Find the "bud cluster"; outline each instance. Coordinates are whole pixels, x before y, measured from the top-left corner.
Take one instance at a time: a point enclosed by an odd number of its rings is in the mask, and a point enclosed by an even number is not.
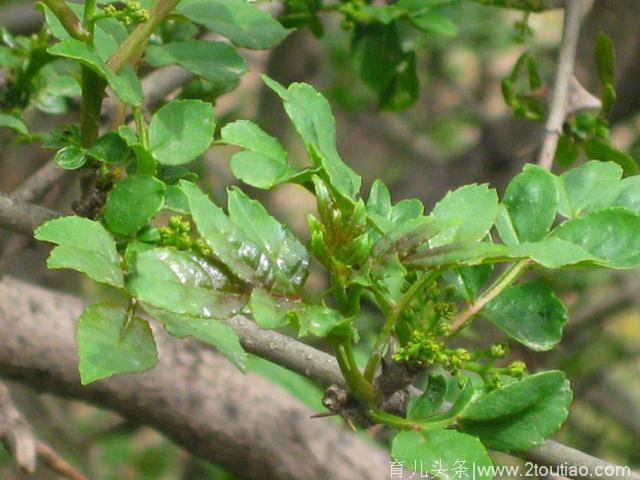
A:
[[[147,9],[143,8],[140,2],[136,0],[128,0],[122,9],[118,9],[114,4],[109,4],[104,7],[104,14],[110,18],[115,18],[120,21],[123,25],[128,26],[143,23],[149,20],[149,12]]]
[[[190,222],[185,220],[180,216],[174,216],[169,219],[167,226],[159,229],[160,238],[158,243],[163,246],[171,246],[181,250],[191,250],[203,256],[207,256],[211,254],[211,250],[202,239],[193,239],[190,234],[192,229]]]

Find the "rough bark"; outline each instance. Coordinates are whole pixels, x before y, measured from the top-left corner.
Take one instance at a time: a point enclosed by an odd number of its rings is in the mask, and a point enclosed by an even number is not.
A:
[[[157,367],[143,374],[118,376],[86,386],[79,384],[73,329],[84,305],[74,297],[7,278],[0,285],[0,340],[0,373],[26,383],[39,390],[86,401],[115,410],[125,418],[152,426],[194,454],[222,465],[233,473],[249,479],[382,479],[388,477],[388,458],[385,453],[332,422],[309,418],[314,412],[260,376],[253,374],[244,375],[223,358],[191,341],[177,341],[155,328],[159,357]]]

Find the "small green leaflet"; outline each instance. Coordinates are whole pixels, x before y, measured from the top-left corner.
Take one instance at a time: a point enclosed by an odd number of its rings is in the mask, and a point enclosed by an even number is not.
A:
[[[123,138],[117,132],[108,132],[96,140],[87,152],[88,155],[102,162],[109,163],[122,163],[126,160],[130,152],[130,148]]]
[[[148,128],[149,145],[151,153],[158,163],[166,165],[178,165],[190,162],[206,151],[212,141],[215,128],[214,114],[212,106],[208,103],[197,100],[173,100],[162,107],[153,115]]]
[[[441,232],[428,242],[432,249],[455,242],[473,242],[484,238],[492,227],[498,214],[498,199],[495,190],[490,188],[486,185],[478,185],[472,184],[460,188],[447,194],[443,199],[436,204],[431,215],[438,220],[438,224],[441,228]]]
[[[482,315],[508,335],[535,351],[545,351],[551,349],[561,341],[563,327],[567,320],[567,312],[565,307],[555,295],[552,289],[542,282],[537,281],[511,286],[503,291],[482,310]]]
[[[417,474],[429,473],[443,480],[453,480],[464,474],[471,476],[477,480],[489,480],[493,478],[492,473],[493,464],[480,440],[473,436],[453,430],[434,429],[419,432],[411,431],[399,433],[393,440],[391,448],[391,455],[398,461],[404,463],[405,468],[410,469],[416,468]]]
[[[141,176],[131,175],[118,182],[108,194],[103,213],[104,223],[113,232],[124,236],[134,234],[162,209],[164,203],[165,187],[163,182],[152,176]]]
[[[558,430],[568,415],[568,410],[572,397],[570,386],[563,373],[559,371],[547,371],[526,377],[480,397],[467,408],[462,416],[461,429],[465,432],[478,437],[487,447],[502,451],[523,451],[540,444]]]
[[[568,218],[576,218],[593,211],[609,206],[618,193],[621,184],[622,170],[619,166],[611,162],[602,162],[593,160],[562,174],[558,179],[560,198],[559,213]]]
[[[24,122],[18,118],[14,116],[4,113],[0,113],[0,127],[4,127],[12,129],[18,132],[23,134],[28,135],[28,129]]]
[[[243,0],[182,0],[176,8],[176,12],[194,22],[205,26],[210,30],[227,38],[238,46],[253,49],[267,49],[275,47],[291,33],[269,14],[260,10],[250,3]]]
[[[157,354],[153,334],[147,322],[134,316],[127,325],[127,312],[123,309],[104,302],[94,304],[86,309],[78,321],[76,329],[76,340],[78,348],[79,366],[81,381],[83,385],[121,373],[134,373],[148,370],[154,366],[157,360]]]
[[[244,60],[233,47],[225,43],[201,40],[187,40],[160,45],[150,45],[145,51],[145,61],[153,67],[158,68],[176,64],[194,74],[199,76],[212,83],[220,94],[230,91],[238,85],[240,76],[247,72],[247,67]]]
[[[77,169],[83,166],[86,162],[87,158],[84,150],[78,146],[74,145],[68,145],[68,146],[61,148],[54,157],[54,161],[61,169],[72,170]]]
[[[219,320],[174,313],[147,305],[143,305],[145,310],[153,317],[162,323],[169,334],[178,338],[192,337],[212,346],[242,371],[246,372],[247,355],[240,344],[238,337],[232,328]]]
[[[447,389],[447,383],[445,378],[441,375],[429,375],[428,380],[427,387],[421,395],[410,400],[407,409],[407,418],[412,419],[417,419],[426,418],[437,410],[443,404]]]
[[[239,312],[248,299],[246,295],[237,292],[223,272],[214,265],[191,253],[170,248],[155,248],[139,252],[134,256],[126,282],[127,288],[132,295],[141,301],[154,307],[178,314],[184,314],[197,317],[221,319],[230,317]]]
[[[367,214],[385,234],[394,228],[422,216],[424,212],[424,206],[420,200],[416,199],[404,199],[392,206],[390,193],[387,187],[381,180],[378,179],[373,182],[366,205],[367,209]]]
[[[116,95],[124,102],[133,106],[139,106],[142,102],[143,96],[141,84],[131,66],[126,66],[120,74],[115,74],[104,62],[94,47],[85,42],[70,38],[53,45],[47,50],[53,55],[69,58],[77,60],[106,79]]]
[[[335,121],[328,101],[310,85],[302,83],[293,83],[286,90],[282,85],[263,75],[264,82],[282,98],[284,107],[296,130],[302,139],[309,155],[314,164],[324,169],[333,188],[340,194],[350,199],[354,199],[360,190],[361,178],[341,160],[336,148],[336,136]]]
[[[256,188],[268,189],[291,179],[300,172],[290,166],[287,159],[287,153],[278,140],[264,132],[258,125],[246,120],[239,120],[221,128],[221,139],[223,143],[244,147],[244,151],[234,154],[230,161],[230,167],[235,177]]]
[[[76,216],[68,216],[49,221],[37,228],[33,236],[39,240],[59,244],[51,252],[46,264],[50,268],[70,268],[84,273],[96,281],[118,287],[124,287],[123,275],[120,266],[120,260],[113,239],[100,223]]]

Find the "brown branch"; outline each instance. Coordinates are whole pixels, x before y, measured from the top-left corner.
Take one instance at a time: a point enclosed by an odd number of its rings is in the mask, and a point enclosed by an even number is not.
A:
[[[69,480],[87,480],[87,477],[78,471],[63,458],[57,454],[55,450],[45,443],[38,440],[37,447],[38,458],[52,470],[60,476]]]

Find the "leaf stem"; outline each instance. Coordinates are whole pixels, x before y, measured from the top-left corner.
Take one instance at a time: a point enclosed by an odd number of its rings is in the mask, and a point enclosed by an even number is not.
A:
[[[139,141],[144,148],[147,149],[149,148],[148,142],[148,138],[145,123],[140,107],[133,107],[134,122],[135,121],[138,138]]]
[[[86,66],[81,66],[81,89],[82,93],[81,104],[81,123],[80,127],[81,133],[81,143],[84,148],[89,148],[99,136],[100,118],[106,83],[98,74]]]
[[[441,274],[440,270],[424,271],[420,276],[410,287],[397,304],[391,306],[391,311],[387,313],[387,317],[377,338],[366,366],[364,376],[367,381],[372,381],[383,354],[384,350],[395,327],[397,322],[404,311],[413,299],[420,291],[423,288],[437,278]],[[376,298],[380,297],[376,294]]]
[[[448,336],[453,336],[472,321],[473,317],[488,303],[500,294],[506,288],[511,284],[527,269],[530,264],[530,260],[522,260],[513,264],[499,276],[491,286],[471,305],[464,311],[459,314],[452,320],[451,327],[451,332]]]
[[[375,393],[372,386],[362,375],[356,363],[352,347],[350,338],[341,337],[336,339],[332,342],[336,355],[337,361],[343,376],[351,392],[359,403],[364,406],[372,406],[375,402]]]
[[[64,0],[42,0],[45,5],[51,10],[58,19],[69,35],[77,40],[86,41],[90,40],[91,36],[90,33],[85,30],[79,18],[71,9]]]
[[[149,13],[149,19],[136,27],[113,54],[106,65],[116,73],[119,73],[127,64],[131,60],[141,55],[149,38],[153,32],[167,17],[177,5],[180,0],[157,0],[153,7]]]

